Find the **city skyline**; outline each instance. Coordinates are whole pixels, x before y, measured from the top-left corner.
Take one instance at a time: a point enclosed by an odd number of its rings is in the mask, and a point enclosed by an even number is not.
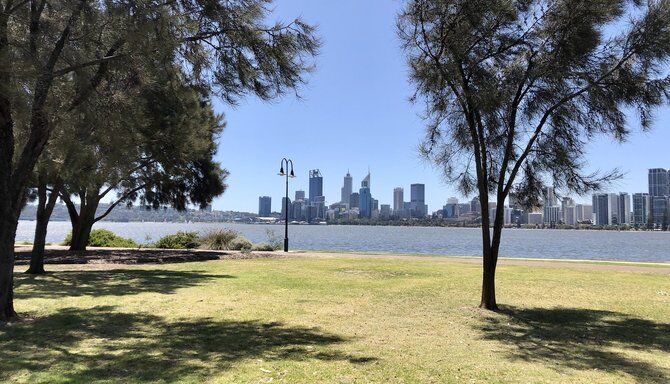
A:
[[[418,154],[417,148],[424,133],[425,122],[420,119],[422,108],[409,102],[413,89],[406,81],[407,71],[403,54],[396,39],[395,18],[402,4],[396,2],[377,3],[349,0],[327,3],[292,0],[278,0],[273,6],[279,19],[290,20],[298,14],[318,24],[324,44],[309,84],[300,90],[300,101],[291,95],[270,104],[253,98],[245,99],[233,108],[216,103],[217,111],[226,114],[227,126],[220,139],[218,159],[230,172],[227,191],[213,202],[214,209],[255,212],[257,201],[248,197],[265,193],[278,202],[283,195],[283,184],[276,174],[281,157],[292,157],[298,178],[291,180],[291,189],[308,189],[308,169],[320,169],[327,181],[324,185],[324,194],[332,202],[341,194],[341,181],[348,168],[354,177],[354,192],[370,166],[374,176],[374,188],[381,203],[391,203],[393,188],[403,185],[408,196],[410,183],[420,182],[426,185],[427,203],[432,210],[442,206],[449,197],[455,196],[465,200],[450,184],[443,181],[439,170],[425,163]],[[597,136],[589,143],[587,171],[619,169],[627,175],[608,190],[612,191],[647,192],[647,167],[670,167],[666,148],[670,138],[670,130],[663,129],[670,124],[670,114],[666,109],[659,111],[650,132],[641,132],[632,119],[630,127],[632,132],[628,143],[618,144],[609,138]],[[590,202],[590,194],[582,197],[573,196],[577,202]],[[350,21],[349,28],[341,29],[342,18]]]

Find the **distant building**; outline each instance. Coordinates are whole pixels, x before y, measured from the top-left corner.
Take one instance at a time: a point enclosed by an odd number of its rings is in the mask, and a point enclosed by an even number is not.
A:
[[[618,224],[624,224],[628,225],[632,224],[631,215],[631,202],[630,195],[625,192],[620,192],[618,198]]]
[[[305,191],[303,190],[296,190],[295,193],[295,201],[305,200]]]
[[[651,215],[653,224],[657,226],[667,226],[668,224],[669,209],[668,204],[668,197],[664,196],[652,196],[651,199]]]
[[[470,204],[471,208],[471,212],[477,213],[481,213],[481,207],[480,202],[478,197],[474,197],[471,201]]]
[[[602,193],[593,194],[592,201],[594,224],[600,226],[609,225],[609,198],[608,194]]]
[[[546,187],[544,191],[544,205],[547,206],[556,206],[558,205],[558,201],[556,196],[555,193],[554,187]],[[546,223],[546,219],[545,217],[545,221]]]
[[[576,216],[576,220],[578,223],[587,222],[592,222],[593,218],[593,207],[592,205],[582,204],[578,204],[575,206]]]
[[[395,214],[398,215],[404,208],[404,189],[400,187],[396,187],[393,191],[393,209]]]
[[[544,205],[544,212],[543,217],[545,225],[546,224],[554,225],[560,223],[562,219],[561,214],[561,210],[559,206]]]
[[[343,187],[341,189],[341,201],[342,203],[349,204],[349,199],[353,191],[352,188],[353,179],[349,172],[347,172],[347,173],[344,177],[343,183]]]
[[[391,206],[388,204],[382,204],[380,207],[380,217],[387,219],[391,216]]]
[[[319,170],[315,169],[309,171],[309,202],[315,202],[318,196],[323,196],[323,178]]]
[[[646,226],[649,221],[649,217],[651,206],[651,201],[649,193],[635,193],[632,198],[633,212],[633,220],[632,224],[636,226]]]
[[[428,209],[425,203],[425,184],[415,183],[417,184],[411,184],[410,189],[410,208],[412,217],[416,217],[421,218],[427,216]]]
[[[359,207],[360,200],[359,193],[355,192],[350,195],[349,204],[350,209],[356,208],[360,208]]]
[[[528,215],[528,224],[530,224],[539,225],[543,223],[543,214],[540,212],[530,212]]]
[[[286,207],[288,207],[288,219],[289,221],[293,220],[293,213],[292,206],[290,198],[283,197],[282,199],[281,214],[281,218],[282,220],[286,218]]]
[[[564,224],[569,225],[576,225],[577,223],[576,207],[573,203],[573,205],[567,205],[564,207],[562,212]]]
[[[270,217],[271,215],[271,197],[267,196],[262,196],[260,197],[259,198],[259,208],[258,213],[259,217]]]
[[[670,196],[670,179],[668,170],[661,168],[656,168],[652,169],[649,169],[648,174],[649,194],[651,197],[662,196]]]
[[[608,225],[616,225],[620,224],[619,205],[619,196],[615,193],[608,193]]]
[[[371,218],[373,210],[373,200],[371,195],[370,186],[370,172],[361,183],[361,187],[359,190],[359,216],[366,218]]]

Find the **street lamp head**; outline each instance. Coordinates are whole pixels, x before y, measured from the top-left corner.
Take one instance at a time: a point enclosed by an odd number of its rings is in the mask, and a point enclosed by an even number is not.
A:
[[[295,178],[296,177],[294,173],[293,169],[291,169],[289,177],[291,178]]]
[[[283,167],[283,163],[278,174],[280,176],[284,176],[285,174]]]

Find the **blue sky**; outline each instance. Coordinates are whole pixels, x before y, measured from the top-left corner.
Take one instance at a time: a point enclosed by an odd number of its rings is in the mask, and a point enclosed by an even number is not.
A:
[[[297,178],[291,180],[290,196],[295,189],[308,189],[308,170],[319,168],[324,178],[324,192],[328,203],[339,201],[343,175],[349,170],[354,178],[355,191],[370,167],[372,194],[383,204],[392,204],[393,187],[405,187],[405,199],[409,201],[409,184],[426,183],[426,199],[430,212],[439,209],[451,195],[462,198],[452,185],[443,182],[438,171],[420,159],[416,149],[423,134],[423,123],[419,116],[421,105],[411,105],[407,99],[413,92],[407,80],[407,69],[395,32],[395,16],[401,5],[400,1],[376,0],[344,0],[328,2],[304,0],[275,0],[273,19],[287,21],[299,16],[316,25],[323,44],[316,71],[309,77],[309,83],[300,90],[301,100],[289,96],[269,104],[250,97],[234,107],[216,102],[217,110],[226,114],[227,127],[220,140],[217,159],[230,171],[228,191],[213,202],[214,209],[257,212],[259,195],[271,195],[273,210],[279,210],[284,192],[284,180],[277,175],[280,159],[285,156],[293,159]],[[654,130],[648,133],[635,132],[627,143],[621,145],[604,136],[591,144],[588,157],[589,170],[606,170],[618,167],[628,174],[613,187],[612,191],[643,192],[647,190],[647,167],[670,167],[670,132],[667,128],[670,121],[668,108],[659,111]],[[575,200],[591,200],[589,195]]]

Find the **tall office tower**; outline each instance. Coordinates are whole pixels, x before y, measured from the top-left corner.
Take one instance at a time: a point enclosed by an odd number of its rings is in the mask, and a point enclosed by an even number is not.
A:
[[[472,212],[477,213],[481,213],[481,207],[479,199],[476,195],[471,201],[470,203],[471,209]]]
[[[543,217],[545,221],[543,222],[551,225],[560,223],[562,219],[561,214],[561,210],[559,206],[544,205],[544,213]]]
[[[620,192],[618,197],[618,212],[619,224],[632,224],[631,216],[631,202],[630,195],[625,192]]]
[[[661,196],[670,196],[670,185],[669,174],[668,170],[661,168],[656,168],[654,169],[649,169],[648,173],[649,193],[650,197]]]
[[[379,204],[378,199],[374,199],[373,197],[372,202],[372,211],[378,211],[379,209]]]
[[[347,204],[348,206],[350,196],[353,191],[352,188],[353,179],[348,171],[346,175],[344,177],[343,186],[341,189],[341,203]]]
[[[398,187],[393,189],[393,209],[395,214],[397,214],[403,210],[404,208],[404,189],[400,187]]]
[[[380,209],[380,216],[385,219],[390,217],[391,213],[390,205],[388,204],[381,204]]]
[[[648,193],[635,193],[632,198],[633,212],[633,217],[632,224],[639,226],[644,226],[648,224],[649,218],[651,203],[650,197]]]
[[[412,216],[422,218],[427,215],[427,207],[425,203],[425,184],[411,184],[410,189],[410,205],[412,212],[413,210]]]
[[[349,207],[350,209],[355,208],[359,208],[359,202],[360,196],[359,198],[359,193],[355,192],[350,195],[349,203]]]
[[[305,191],[303,190],[296,190],[295,193],[295,201],[305,200]]]
[[[544,191],[544,205],[547,206],[556,206],[558,205],[558,201],[556,197],[554,187],[546,187]],[[546,222],[546,217],[545,220]]]
[[[561,201],[561,209],[560,207],[561,215],[561,221],[566,224],[570,225],[574,225],[576,220],[575,217],[575,203],[573,199],[568,197],[564,197]],[[567,217],[566,214],[570,207],[574,208],[568,213],[572,217]]]
[[[271,197],[267,196],[262,196],[260,197],[259,198],[259,208],[258,213],[259,217],[269,217],[271,214]]]
[[[578,204],[575,206],[576,214],[576,220],[578,223],[585,222],[592,222],[593,218],[593,207],[592,205],[582,204]]]
[[[359,191],[359,217],[371,218],[373,209],[373,200],[371,195],[370,186],[370,175],[369,173],[361,183],[361,187]]]
[[[288,220],[293,220],[293,213],[292,206],[290,198],[284,197],[282,197],[281,218],[281,219],[285,219],[286,217],[286,207],[288,207]]]
[[[608,194],[604,193],[596,193],[598,194],[593,194],[592,201],[594,224],[600,226],[609,225],[609,203]]]
[[[323,178],[319,170],[315,169],[309,171],[309,202],[315,202],[317,197],[323,196]]]
[[[670,224],[669,215],[669,201],[667,196],[651,196],[651,213],[653,224],[657,226],[662,226]]]
[[[616,225],[620,224],[621,218],[619,212],[619,196],[615,193],[608,193],[608,225]]]

